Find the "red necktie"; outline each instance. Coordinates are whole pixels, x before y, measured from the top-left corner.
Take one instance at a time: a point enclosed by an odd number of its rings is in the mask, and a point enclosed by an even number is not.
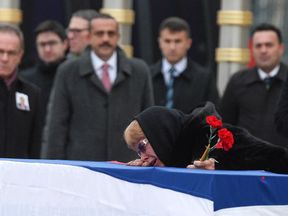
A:
[[[107,91],[108,92],[110,92],[112,86],[109,75],[109,65],[105,63],[104,65],[103,63],[102,70],[102,81],[103,85]]]

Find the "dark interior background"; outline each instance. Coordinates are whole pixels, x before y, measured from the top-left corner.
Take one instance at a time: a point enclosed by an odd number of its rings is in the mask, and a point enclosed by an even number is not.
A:
[[[220,7],[220,0],[156,0],[135,0],[133,6],[136,17],[135,23],[133,26],[132,45],[134,49],[134,56],[144,59],[149,65],[156,61],[161,57],[157,42],[159,24],[164,19],[171,16],[177,16],[183,18],[190,24],[193,43],[191,50],[189,52],[189,56],[197,62],[210,69],[216,72],[216,65],[214,59],[214,51],[218,43],[218,27],[216,23],[216,14]],[[102,7],[102,0],[51,0],[47,1],[31,0],[21,1],[21,8],[23,12],[23,21],[20,26],[24,33],[25,39],[25,55],[20,68],[26,68],[31,66],[35,63],[37,56],[34,43],[35,39],[33,32],[34,28],[41,22],[48,19],[53,19],[58,21],[67,27],[71,15],[75,10],[91,8],[98,10]]]

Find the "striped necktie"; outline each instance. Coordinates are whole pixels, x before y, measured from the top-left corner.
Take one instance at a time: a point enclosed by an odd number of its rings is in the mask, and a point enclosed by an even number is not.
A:
[[[169,70],[169,80],[167,84],[166,101],[166,105],[164,105],[168,108],[173,108],[173,102],[174,88],[173,90],[174,86],[174,74],[176,71],[173,65]]]

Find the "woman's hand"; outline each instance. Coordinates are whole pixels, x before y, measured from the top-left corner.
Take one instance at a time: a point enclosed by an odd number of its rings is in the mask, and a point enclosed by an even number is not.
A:
[[[197,160],[193,162],[193,164],[187,166],[187,168],[196,169],[202,169],[211,170],[215,170],[215,164],[216,160],[212,158],[208,158],[210,159],[202,161]]]
[[[140,159],[136,159],[134,160],[133,160],[127,163],[128,166],[142,166],[142,165],[144,161],[143,161]]]
[[[154,166],[155,162],[156,162],[157,158],[151,157],[147,157],[149,158],[145,158],[145,160],[141,159],[136,159],[131,161],[126,164],[129,166],[142,166],[146,167],[150,166]]]

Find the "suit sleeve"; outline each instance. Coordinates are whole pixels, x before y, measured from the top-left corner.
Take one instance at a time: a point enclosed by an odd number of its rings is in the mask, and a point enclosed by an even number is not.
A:
[[[31,134],[31,140],[29,148],[29,158],[39,159],[40,158],[41,140],[41,124],[40,111],[40,89],[36,89],[34,94],[35,102],[34,118],[33,122],[33,126]]]
[[[220,103],[220,113],[223,118],[223,120],[224,122],[232,124],[237,125],[238,121],[238,112],[236,92],[234,91],[238,90],[236,88],[235,79],[233,75],[228,83],[223,96]]]
[[[48,105],[48,109],[46,119],[46,124],[44,130],[43,136],[41,157],[49,159],[65,159],[67,143],[69,124],[71,114],[70,97],[67,84],[67,77],[64,75],[67,74],[65,70],[60,67],[55,78],[54,85],[51,94]]]
[[[210,72],[209,71],[208,78],[209,80],[207,88],[207,100],[213,102],[216,106],[217,107],[219,103],[219,97],[218,90],[216,86],[216,80],[212,73]]]
[[[287,79],[283,87],[280,99],[275,115],[275,121],[278,132],[285,136],[288,136],[288,76]]]
[[[215,157],[219,163],[216,164],[216,169],[235,170],[263,170],[278,173],[288,173],[288,149],[283,147],[272,144],[253,136],[246,130],[242,128],[233,126],[225,126],[233,133],[235,142],[232,148],[228,151],[220,150]]]
[[[142,105],[141,109],[143,110],[150,106],[154,105],[154,96],[153,92],[152,79],[150,74],[149,67],[143,62],[144,63],[140,65],[145,75],[144,81],[145,79],[145,84],[143,92],[143,96]]]

